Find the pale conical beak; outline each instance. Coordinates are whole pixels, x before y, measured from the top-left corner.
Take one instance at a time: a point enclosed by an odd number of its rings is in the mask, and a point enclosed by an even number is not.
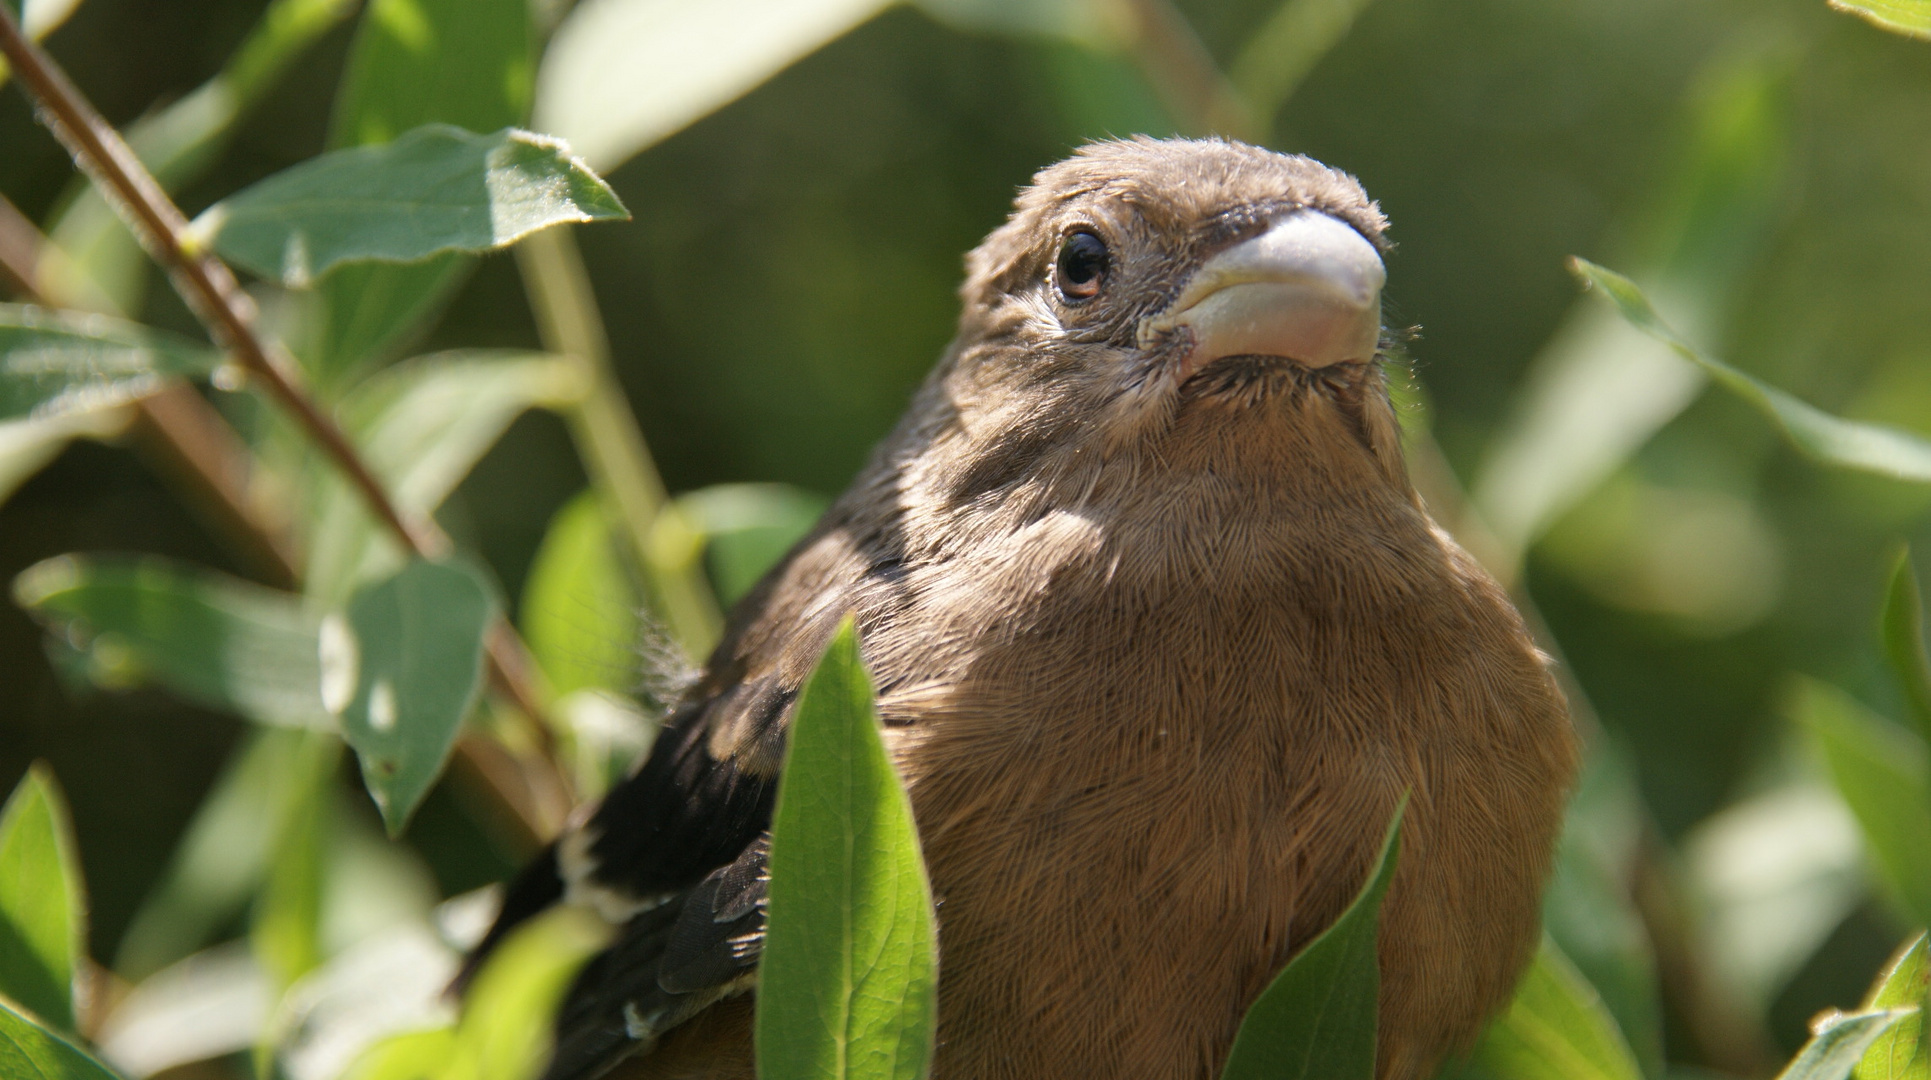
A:
[[[1387,274],[1376,248],[1352,227],[1321,212],[1302,209],[1287,214],[1263,233],[1213,256],[1197,270],[1167,311],[1143,320],[1137,335],[1142,348],[1152,347],[1164,334],[1184,328],[1192,343],[1176,374],[1179,382],[1217,358],[1246,355],[1283,357],[1312,368],[1347,362],[1365,362],[1375,357],[1380,337],[1380,294]]]

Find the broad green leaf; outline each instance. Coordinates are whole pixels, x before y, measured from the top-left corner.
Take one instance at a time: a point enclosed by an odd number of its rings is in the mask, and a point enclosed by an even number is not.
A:
[[[433,1028],[390,1036],[366,1047],[338,1080],[429,1080],[440,1076],[453,1055],[457,1035],[453,1028]]]
[[[319,695],[319,668],[316,655],[317,621],[294,596],[158,557],[127,558],[68,555],[46,560],[24,570],[14,583],[15,599],[49,629],[52,648],[80,654],[90,679],[104,687],[126,687],[151,679],[193,700],[263,723],[297,727],[332,727]]]
[[[362,15],[331,125],[330,148],[384,143],[426,123],[444,123],[480,133],[523,124],[528,119],[535,37],[527,0],[372,0]],[[321,327],[300,352],[326,387],[339,386],[351,373],[390,353],[418,330],[462,282],[475,262],[465,255],[445,254],[415,265],[366,264],[343,267],[321,284]]]
[[[1488,1026],[1471,1057],[1474,1065],[1491,1080],[1642,1080],[1643,1074],[1629,1046],[1591,986],[1550,941],[1546,941],[1518,985],[1507,1011]]]
[[[1920,933],[1902,948],[1875,983],[1861,1007],[1862,1011],[1909,1008],[1915,1011],[1899,1020],[1878,1038],[1864,1054],[1854,1073],[1856,1080],[1925,1080],[1931,1076],[1931,1055],[1921,1041],[1925,1006],[1931,990],[1931,963],[1927,962],[1926,936]]]
[[[105,408],[137,399],[157,390],[167,378],[203,376],[213,371],[220,355],[210,348],[137,325],[102,316],[57,313],[33,306],[0,304],[0,421],[50,417]]]
[[[0,999],[0,1076],[12,1080],[120,1080],[114,1072],[60,1035],[43,1027]]]
[[[51,771],[43,762],[31,767],[0,813],[0,993],[38,1014],[48,1024],[71,1031],[75,1026],[73,979],[85,949],[86,900],[67,808]]]
[[[1931,656],[1927,656],[1924,634],[1921,591],[1911,561],[1908,547],[1901,547],[1896,557],[1880,620],[1880,637],[1885,657],[1900,685],[1916,719],[1920,735],[1931,742]]]
[[[327,796],[334,770],[316,770],[284,777],[282,781],[294,788],[287,796],[271,848],[264,886],[255,904],[249,935],[251,950],[271,982],[277,996],[322,961],[321,924],[325,866],[331,804]],[[309,735],[318,744],[326,737]]]
[[[305,288],[340,263],[362,261],[417,262],[444,251],[484,252],[504,247],[534,231],[563,223],[619,219],[629,216],[608,186],[574,159],[560,140],[510,128],[482,136],[448,125],[436,124],[415,129],[390,143],[334,151],[287,169],[213,205],[190,226],[196,242],[255,272],[292,288]]]
[[[551,1052],[556,1009],[580,967],[609,941],[609,927],[584,909],[560,905],[528,921],[501,944],[484,966],[467,997],[446,1068],[439,1075],[440,1080],[534,1080]],[[431,1047],[418,1047],[425,1057]]]
[[[687,493],[674,500],[682,520],[703,539],[709,568],[721,601],[728,606],[744,595],[814,525],[828,505],[823,498],[784,484],[725,484]]]
[[[1664,322],[1638,287],[1629,279],[1579,257],[1571,257],[1571,270],[1589,287],[1601,289],[1633,325],[1664,342],[1679,355],[1701,367],[1713,380],[1769,416],[1800,450],[1824,462],[1908,481],[1931,482],[1931,439],[1886,425],[1851,421],[1828,414],[1733,367],[1700,354]]]
[[[1926,0],[1829,0],[1829,6],[1836,10],[1856,15],[1881,29],[1918,38],[1931,39],[1931,3]]]
[[[1298,953],[1248,1009],[1220,1076],[1222,1080],[1371,1080],[1375,1075],[1379,995],[1378,924],[1380,908],[1398,864],[1400,828],[1407,804],[1405,795],[1389,823],[1370,877],[1342,915]]]
[[[1812,680],[1799,679],[1791,698],[1791,714],[1817,737],[1836,786],[1857,817],[1877,862],[1918,922],[1931,922],[1931,766],[1927,766],[1925,743],[1874,714],[1837,689]]]
[[[559,409],[579,400],[585,388],[579,369],[567,360],[541,354],[460,352],[421,357],[370,378],[341,406],[343,424],[403,514],[424,515],[434,511],[518,415],[532,407]],[[402,552],[367,512],[361,496],[336,475],[322,481],[309,567],[308,592],[335,607],[356,583],[401,565]]]
[[[613,524],[595,491],[584,491],[556,512],[531,564],[520,604],[520,625],[528,645],[558,697],[587,689],[626,691],[636,682],[637,595],[618,555]]]
[[[760,963],[755,1042],[760,1080],[919,1080],[926,1075],[935,1037],[937,960],[933,902],[907,797],[879,735],[871,681],[861,658],[856,628],[847,616],[805,687],[792,732],[772,827],[767,938]]]
[[[593,169],[606,174],[637,153],[747,93],[782,70],[882,11],[892,0],[713,0],[694,4],[679,0],[583,0],[557,29],[545,53],[538,77],[533,127],[565,138]]]
[[[473,571],[460,564],[413,560],[395,575],[362,589],[349,601],[346,618],[332,616],[322,624],[322,693],[326,704],[339,715],[343,736],[360,758],[363,778],[392,836],[400,831],[443,768],[461,724],[482,688],[484,634],[497,609],[490,587]]]
[[[1814,1035],[1779,1076],[1777,1080],[1845,1080],[1858,1065],[1866,1053],[1887,1030],[1911,1014],[1910,1009],[1889,1009],[1827,1016],[1813,1022]]]

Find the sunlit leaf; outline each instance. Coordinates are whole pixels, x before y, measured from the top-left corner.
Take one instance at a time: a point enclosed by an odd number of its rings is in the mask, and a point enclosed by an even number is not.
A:
[[[1546,941],[1519,983],[1508,1009],[1486,1029],[1471,1058],[1481,1075],[1496,1080],[1642,1080],[1643,1071],[1594,990],[1551,942]]]
[[[553,35],[538,76],[534,127],[564,137],[594,170],[607,173],[638,152],[743,95],[783,69],[882,11],[892,0],[713,0],[694,4],[681,0],[583,0]]]
[[[1931,39],[1931,3],[1926,0],[1828,0],[1830,8],[1856,15],[1878,27],[1892,32],[1920,38]]]
[[[628,690],[635,681],[638,598],[614,547],[613,526],[595,491],[585,491],[557,510],[531,564],[520,605],[519,622],[528,646],[559,696],[586,689]]]
[[[1398,865],[1401,823],[1407,806],[1405,796],[1389,823],[1370,877],[1342,915],[1295,956],[1247,1011],[1220,1077],[1229,1080],[1369,1080],[1375,1076],[1380,976],[1377,944],[1380,908]]]
[[[1880,718],[1837,689],[1804,678],[1796,683],[1791,699],[1791,714],[1814,734],[1821,745],[1834,782],[1857,817],[1876,860],[1920,924],[1931,920],[1931,766],[1927,765],[1925,744],[1908,732]]]
[[[561,904],[529,920],[493,952],[468,993],[444,1076],[449,1080],[534,1080],[548,1057],[553,1043],[555,1010],[580,967],[609,941],[609,927],[584,909]]]
[[[107,408],[153,393],[170,377],[200,377],[212,371],[221,358],[214,350],[155,330],[102,316],[57,313],[33,306],[0,304],[0,421],[48,417]]]
[[[454,1053],[456,1034],[454,1028],[434,1028],[389,1036],[368,1046],[338,1080],[428,1080],[442,1075],[442,1071]]]
[[[773,818],[767,937],[760,963],[755,1042],[760,1080],[921,1080],[928,1068],[935,1037],[937,958],[932,898],[907,797],[880,737],[871,681],[861,658],[856,630],[848,616],[807,683],[790,737],[785,769]]]
[[[1921,593],[1908,548],[1900,548],[1895,560],[1880,620],[1880,637],[1885,657],[1900,685],[1917,721],[1921,736],[1931,742],[1931,656],[1927,656]]]
[[[1912,1013],[1906,1009],[1893,1009],[1827,1016],[1815,1022],[1814,1035],[1780,1075],[1777,1080],[1845,1080],[1878,1038],[1894,1025]]]
[[[33,765],[0,812],[0,993],[33,1011],[47,1023],[70,1031],[75,1027],[73,979],[85,951],[86,903],[71,826],[63,797],[50,769],[43,763]]]
[[[504,247],[534,231],[563,223],[619,219],[629,216],[608,186],[574,159],[559,140],[509,128],[484,136],[440,123],[415,129],[389,143],[335,151],[293,166],[213,205],[190,226],[196,242],[259,274],[295,288],[306,287],[340,263],[361,261],[416,262],[445,251],[483,252]]]
[[[708,564],[721,601],[728,605],[744,595],[815,523],[828,505],[824,499],[786,484],[725,484],[680,495],[674,502],[684,521],[703,538]]]
[[[102,1059],[131,1076],[149,1077],[168,1069],[244,1051],[253,1046],[269,1014],[274,986],[242,942],[229,942],[194,954],[143,979],[118,1000],[94,1037]]]
[[[1931,963],[1927,963],[1926,936],[1920,933],[1899,951],[1875,983],[1861,1007],[1863,1011],[1910,1008],[1916,1011],[1900,1019],[1879,1037],[1864,1054],[1854,1073],[1856,1080],[1924,1080],[1931,1075],[1931,1058],[1921,1040],[1927,995],[1931,993]]]
[[[0,1000],[0,1077],[16,1080],[118,1080],[115,1073],[61,1036],[45,1028],[18,1012],[4,1000]]]
[[[301,727],[333,727],[320,703],[316,642],[317,620],[291,595],[162,558],[90,557],[71,555],[46,560],[24,570],[14,583],[15,599],[49,629],[52,647],[82,653],[91,679],[106,687],[126,687],[151,679],[193,700],[263,723]]]
[[[1768,415],[1800,450],[1824,462],[1904,480],[1931,483],[1931,439],[1886,425],[1852,421],[1828,414],[1731,366],[1701,355],[1663,321],[1639,288],[1627,278],[1581,258],[1571,258],[1571,269],[1587,286],[1600,289],[1632,324],[1669,345],[1677,354],[1698,365],[1720,385]]]
[[[485,631],[497,608],[490,588],[474,571],[461,564],[412,560],[398,573],[358,591],[349,603],[346,618],[332,617],[322,627],[323,697],[339,716],[343,736],[358,754],[365,782],[392,836],[399,832],[443,768],[461,725],[481,690]]]

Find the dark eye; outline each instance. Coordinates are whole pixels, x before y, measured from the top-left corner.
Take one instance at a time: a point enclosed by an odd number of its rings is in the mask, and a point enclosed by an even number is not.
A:
[[[1056,284],[1063,297],[1069,301],[1085,300],[1097,295],[1108,266],[1109,258],[1105,243],[1093,233],[1081,231],[1070,234],[1062,243],[1056,263]]]

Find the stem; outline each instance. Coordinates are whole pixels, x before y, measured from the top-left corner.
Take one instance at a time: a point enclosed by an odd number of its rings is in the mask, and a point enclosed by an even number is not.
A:
[[[658,555],[652,538],[663,515],[676,513],[610,362],[609,347],[588,275],[568,225],[533,234],[514,248],[545,348],[580,363],[590,389],[568,413],[570,429],[592,480],[618,518],[660,612],[675,637],[692,657],[703,657],[719,637],[722,621],[710,590],[689,565],[672,565]]]
[[[1191,136],[1216,134],[1258,143],[1264,135],[1254,120],[1254,110],[1228,80],[1183,14],[1168,0],[1113,0],[1116,18],[1125,33],[1127,47],[1177,123]]]

